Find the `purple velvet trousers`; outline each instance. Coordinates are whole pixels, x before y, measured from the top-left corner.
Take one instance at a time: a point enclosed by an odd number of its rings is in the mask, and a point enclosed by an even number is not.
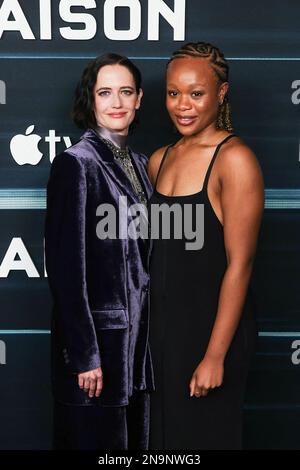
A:
[[[69,405],[62,404],[58,402],[54,402],[54,427],[53,446],[54,450],[147,450],[149,437],[149,393],[144,391],[136,391],[129,399],[129,404],[125,406],[108,407],[92,405],[87,406]]]

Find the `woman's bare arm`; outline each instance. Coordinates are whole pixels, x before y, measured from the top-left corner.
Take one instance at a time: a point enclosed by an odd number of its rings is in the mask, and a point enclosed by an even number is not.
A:
[[[243,144],[238,144],[222,151],[222,169],[221,182],[222,186],[221,197],[221,203],[224,225],[224,238],[227,260],[227,268],[223,278],[219,298],[217,315],[205,356],[194,373],[191,383],[191,395],[197,389],[205,390],[221,385],[223,378],[223,363],[239,322],[243,307],[250,279],[264,204],[264,195],[263,180],[260,168],[253,152]]]

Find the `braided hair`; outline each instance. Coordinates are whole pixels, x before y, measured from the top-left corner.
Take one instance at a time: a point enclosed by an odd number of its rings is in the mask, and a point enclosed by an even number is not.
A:
[[[193,57],[194,58],[207,58],[220,84],[228,81],[229,71],[229,66],[222,52],[215,46],[209,43],[201,42],[195,43],[187,43],[178,50],[173,53],[167,64],[167,68],[172,61],[179,58]],[[219,111],[217,119],[217,128],[231,132],[233,131],[233,128],[231,120],[231,111],[229,101],[226,93],[222,104],[219,107]]]

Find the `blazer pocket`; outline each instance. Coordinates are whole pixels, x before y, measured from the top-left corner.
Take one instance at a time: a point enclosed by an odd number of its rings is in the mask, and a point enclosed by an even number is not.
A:
[[[122,329],[128,327],[128,317],[126,309],[117,309],[115,310],[93,310],[92,313],[94,324],[96,329]]]
[[[98,401],[104,406],[122,406],[128,404],[128,360],[129,338],[129,328],[128,313],[126,309],[116,309],[112,310],[93,310],[92,314],[96,331],[101,361],[101,366],[103,374],[103,388]]]

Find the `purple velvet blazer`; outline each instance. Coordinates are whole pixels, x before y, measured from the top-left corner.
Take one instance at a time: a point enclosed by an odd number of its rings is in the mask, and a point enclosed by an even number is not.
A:
[[[115,161],[111,152],[99,138],[94,130],[89,129],[85,132],[80,141],[57,156],[53,161],[47,189],[47,209],[45,229],[46,266],[50,288],[54,301],[52,324],[52,374],[54,397],[62,403],[83,405],[100,404],[104,406],[125,406],[134,390],[153,390],[153,375],[148,340],[149,316],[149,265],[150,241],[145,239],[98,239],[95,228],[99,220],[96,211],[100,203],[109,203],[118,208],[119,196],[127,196],[128,206],[139,201],[125,173]],[[103,389],[99,398],[90,398],[78,387],[77,374],[101,366],[103,373]],[[146,171],[147,157],[132,152],[133,162],[148,198],[152,190]]]

